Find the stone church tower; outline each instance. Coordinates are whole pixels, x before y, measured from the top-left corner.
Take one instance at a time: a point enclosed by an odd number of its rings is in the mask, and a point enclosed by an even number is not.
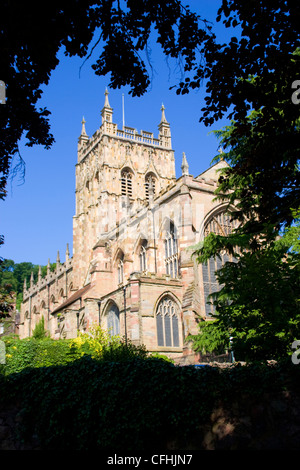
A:
[[[104,105],[101,112],[101,126],[91,137],[87,135],[83,118],[81,133],[78,140],[78,155],[76,167],[76,212],[73,218],[73,255],[71,259],[67,248],[65,262],[61,263],[58,253],[55,272],[50,272],[50,265],[46,277],[39,277],[36,283],[32,278],[28,289],[25,283],[21,317],[20,337],[25,337],[30,335],[42,315],[45,320],[46,327],[54,338],[73,338],[81,331],[86,331],[95,323],[109,329],[110,333],[124,336],[136,344],[144,344],[148,350],[167,354],[178,362],[192,362],[196,359],[186,342],[187,336],[198,332],[197,324],[200,318],[209,319],[213,310],[207,302],[207,295],[217,288],[214,272],[222,261],[210,260],[206,265],[198,265],[192,255],[191,247],[200,241],[208,232],[228,233],[233,229],[225,207],[214,201],[214,192],[217,186],[218,172],[226,163],[222,161],[196,177],[190,175],[186,155],[182,155],[182,175],[176,179],[174,154],[171,141],[171,130],[162,105],[157,139],[151,132],[141,131],[125,126],[120,130],[113,121],[113,113],[106,90]]]
[[[108,94],[106,90],[104,106],[101,113],[102,119],[102,124],[99,130],[89,139],[86,133],[84,119],[82,123],[82,130],[78,143],[78,162],[76,166],[76,213],[74,217],[73,253],[74,285],[77,289],[84,283],[88,270],[89,264],[93,262],[92,257],[92,249],[100,237],[111,230],[130,214],[143,208],[149,199],[149,184],[151,183],[155,193],[159,193],[175,181],[175,167],[174,152],[171,147],[171,138],[170,125],[166,120],[163,106],[158,139],[154,138],[152,133],[141,131],[139,135],[136,130],[129,127],[119,130],[113,122],[113,109],[109,106]]]

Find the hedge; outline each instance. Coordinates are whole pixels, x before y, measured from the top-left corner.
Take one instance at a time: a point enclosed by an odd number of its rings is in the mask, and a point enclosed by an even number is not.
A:
[[[227,369],[221,369],[217,367],[205,367],[197,369],[193,367],[182,367],[154,358],[137,358],[121,362],[112,362],[96,360],[87,355],[66,365],[25,369],[18,373],[0,377],[0,405],[4,406],[18,402],[21,408],[22,423],[20,438],[25,440],[36,434],[42,449],[69,450],[112,450],[120,452],[143,451],[166,449],[166,442],[171,439],[180,439],[181,443],[188,442],[191,436],[197,432],[199,425],[207,423],[212,411],[219,400],[228,405],[242,394],[249,394],[258,397],[266,392],[274,392],[292,388],[299,388],[300,375],[299,367],[289,362],[271,365],[261,364],[238,365]]]

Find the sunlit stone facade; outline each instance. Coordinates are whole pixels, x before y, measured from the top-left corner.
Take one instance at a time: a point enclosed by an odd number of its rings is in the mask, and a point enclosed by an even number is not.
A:
[[[136,344],[144,344],[148,350],[161,352],[182,362],[194,362],[194,356],[185,340],[187,336],[198,331],[197,324],[200,317],[209,318],[205,294],[215,287],[206,266],[199,265],[193,258],[190,247],[198,243],[214,225],[219,231],[230,229],[230,223],[224,214],[225,208],[214,200],[214,192],[217,186],[218,170],[226,164],[222,161],[196,177],[190,175],[186,155],[182,155],[182,174],[177,178],[175,174],[175,162],[171,139],[171,131],[162,106],[157,138],[151,133],[126,127],[119,129],[113,122],[113,111],[105,91],[105,102],[101,114],[102,122],[100,127],[90,138],[86,133],[84,119],[78,143],[78,157],[76,167],[76,212],[73,218],[73,255],[71,259],[67,248],[65,261],[61,262],[58,254],[55,272],[51,272],[49,267],[47,275],[36,280],[32,278],[29,286],[24,285],[24,296],[21,312],[20,337],[30,336],[37,323],[43,315],[46,327],[54,338],[71,338],[95,324],[100,324],[114,333],[126,337]]]

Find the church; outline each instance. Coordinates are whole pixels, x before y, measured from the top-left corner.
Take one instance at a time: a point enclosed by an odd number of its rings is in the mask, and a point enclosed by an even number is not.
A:
[[[102,124],[91,137],[87,135],[83,118],[81,134],[78,139],[78,153],[76,166],[75,213],[73,220],[73,256],[71,257],[67,246],[64,263],[57,254],[56,268],[53,272],[48,261],[47,275],[42,278],[41,269],[37,279],[30,278],[30,286],[24,281],[23,302],[21,307],[20,338],[29,337],[40,320],[44,316],[45,327],[53,338],[75,338],[79,331],[88,332],[90,327],[99,324],[113,335],[119,335],[138,345],[144,345],[148,351],[161,353],[173,358],[176,363],[193,363],[196,357],[186,339],[188,335],[198,333],[198,321],[211,318],[212,308],[206,297],[217,288],[215,272],[226,259],[212,259],[204,264],[196,263],[192,247],[203,239],[209,232],[229,234],[233,227],[225,205],[215,201],[214,192],[217,188],[218,170],[228,164],[221,161],[195,177],[190,174],[186,155],[182,155],[181,175],[176,177],[174,152],[171,139],[171,129],[162,105],[157,138],[154,133],[124,126],[121,130],[113,121],[113,112],[106,89],[101,116]]]

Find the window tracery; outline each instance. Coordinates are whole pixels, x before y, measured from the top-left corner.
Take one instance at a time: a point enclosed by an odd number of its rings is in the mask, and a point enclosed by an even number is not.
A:
[[[167,347],[179,347],[179,323],[178,316],[177,307],[175,303],[171,298],[167,296],[162,299],[159,303],[157,308],[156,315],[157,341],[158,346]]]
[[[205,310],[206,316],[212,316],[215,312],[215,308],[213,304],[213,300],[210,295],[218,291],[220,287],[215,273],[228,261],[233,261],[233,257],[224,252],[219,257],[211,258],[202,264],[202,269],[203,283],[205,302]],[[224,236],[231,234],[236,226],[236,222],[232,221],[230,214],[224,212],[220,212],[211,217],[206,225],[204,231],[205,238],[208,234],[213,233]]]
[[[175,228],[173,222],[170,225],[170,230],[167,232],[165,240],[165,259],[166,273],[173,278],[178,277],[178,256],[177,241],[175,233]]]

